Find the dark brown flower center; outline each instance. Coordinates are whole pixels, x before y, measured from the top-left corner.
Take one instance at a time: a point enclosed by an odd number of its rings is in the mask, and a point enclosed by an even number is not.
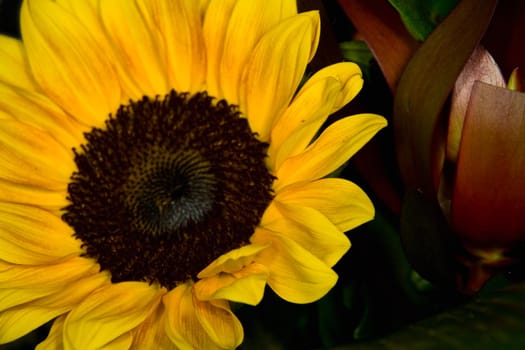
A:
[[[237,109],[223,100],[216,102],[205,93],[180,94],[173,91],[167,96],[153,100],[147,97],[120,107],[115,116],[110,116],[104,129],[94,128],[84,136],[88,142],[73,152],[78,170],[72,175],[68,190],[69,205],[65,208],[64,220],[75,230],[75,236],[83,242],[87,256],[96,259],[102,268],[111,272],[113,282],[133,280],[155,282],[170,288],[189,279],[195,279],[197,274],[218,256],[247,243],[272,197],[271,186],[274,179],[265,166],[267,144],[259,141]]]

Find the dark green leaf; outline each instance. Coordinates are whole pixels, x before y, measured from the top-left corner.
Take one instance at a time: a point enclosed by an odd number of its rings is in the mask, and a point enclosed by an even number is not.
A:
[[[487,350],[499,349],[512,350],[521,350],[525,348],[525,287],[525,283],[520,283],[504,289],[487,296],[483,296],[469,303],[413,324],[399,331],[373,341],[353,344],[335,348],[332,350],[443,350],[462,350],[466,349]]]
[[[442,286],[446,286],[452,288],[455,284],[455,278],[457,267],[454,263],[454,258],[453,253],[455,250],[453,236],[437,202],[423,196],[418,192],[414,190],[410,190],[404,196],[401,217],[401,237],[408,260],[417,272],[427,279]]]
[[[421,41],[425,39],[442,19],[455,7],[459,0],[427,0],[423,1],[419,0],[389,0],[399,13],[406,27],[413,37]]]
[[[365,42],[361,40],[355,40],[351,41],[342,42],[340,46],[343,56],[345,60],[353,62],[359,65],[364,75],[365,81],[367,81],[371,75],[370,70],[370,66],[374,59],[374,57],[372,53]]]

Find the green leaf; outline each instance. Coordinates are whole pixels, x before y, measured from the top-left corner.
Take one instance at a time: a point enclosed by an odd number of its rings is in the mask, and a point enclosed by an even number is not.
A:
[[[391,4],[399,13],[407,29],[415,39],[423,41],[441,21],[457,4],[460,0],[427,0],[423,1],[419,0],[388,0]]]
[[[444,217],[437,202],[422,196],[418,191],[412,190],[406,193],[403,199],[403,204],[401,216],[401,237],[405,252],[409,261],[416,271],[425,278],[443,287],[454,288],[457,266],[454,262],[454,258],[453,254],[456,243],[450,230],[448,223]]]
[[[471,302],[413,324],[401,330],[376,340],[334,348],[331,350],[439,350],[443,349],[454,350],[474,349],[481,350],[503,349],[508,350],[521,350],[525,348],[525,297],[525,283],[521,282],[486,296],[482,296]]]
[[[365,42],[361,40],[354,40],[350,41],[342,42],[340,46],[344,59],[358,64],[362,71],[366,82],[368,81],[371,75],[370,71],[371,67],[370,66],[374,59],[374,57],[372,53]]]

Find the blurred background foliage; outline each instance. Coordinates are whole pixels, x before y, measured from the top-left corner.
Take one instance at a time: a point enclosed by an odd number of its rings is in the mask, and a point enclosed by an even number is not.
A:
[[[525,105],[518,74],[514,76],[518,86],[511,91],[503,87],[473,87],[476,80],[486,81],[486,75],[501,75],[501,81],[509,81],[513,68],[524,65],[525,4],[518,0],[493,1],[459,0],[299,0],[301,10],[318,9],[322,18],[322,36],[318,53],[310,65],[310,74],[324,66],[344,60],[356,62],[363,70],[365,85],[359,96],[348,106],[330,118],[329,122],[353,113],[372,112],[384,115],[389,121],[389,126],[337,173],[359,184],[370,195],[376,206],[376,216],[374,220],[348,233],[352,243],[351,251],[334,267],[340,277],[337,285],[321,300],[308,306],[285,303],[268,289],[262,303],[256,307],[233,305],[245,328],[245,340],[241,348],[246,350],[315,349],[393,349],[525,349],[525,289],[523,267],[525,224],[521,216],[525,207],[523,174],[525,170]],[[19,0],[0,0],[0,32],[19,37],[18,18]],[[0,346],[0,350],[31,349],[47,335],[48,325],[13,343]],[[468,90],[462,116],[455,116],[461,88]],[[478,171],[489,169],[480,159],[485,158],[501,171],[473,174],[464,171],[474,168]],[[473,215],[487,219],[488,230],[473,225]],[[502,130],[504,148],[500,149],[494,125]],[[471,57],[478,51],[488,59],[482,64]],[[451,158],[447,152],[453,144],[460,154]],[[483,120],[488,120],[492,128],[484,132]],[[487,188],[502,189],[497,198]],[[485,107],[480,100],[499,100]],[[460,129],[453,129],[457,119],[461,121]],[[512,148],[512,154],[501,153]],[[476,135],[484,135],[477,143]]]

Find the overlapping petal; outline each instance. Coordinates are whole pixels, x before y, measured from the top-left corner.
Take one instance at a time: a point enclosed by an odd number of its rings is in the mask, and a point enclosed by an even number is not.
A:
[[[303,86],[283,114],[276,122],[271,131],[271,143],[268,151],[270,167],[274,169],[278,168],[284,160],[304,150],[330,114],[339,109],[353,99],[362,87],[363,81],[360,69],[355,63],[343,62],[322,69],[314,74]]]
[[[220,86],[220,64],[222,56],[224,52],[224,44],[228,25],[228,21],[231,17],[232,12],[236,1],[232,0],[220,0],[218,1],[210,1],[207,7],[203,22],[203,34],[206,51],[206,90],[213,96],[222,96],[222,92]]]
[[[76,21],[81,25],[89,29],[90,34],[95,38],[104,55],[113,68],[121,88],[121,103],[127,103],[131,97],[142,97],[143,89],[136,83],[139,83],[135,77],[127,73],[126,68],[127,62],[122,60],[121,54],[116,51],[103,24],[100,8],[100,0],[86,0],[82,1],[70,0],[57,0],[57,3],[67,9],[69,15],[73,16]],[[134,2],[139,7],[143,2]]]
[[[261,37],[273,27],[284,19],[296,14],[296,10],[291,1],[276,1],[254,0],[250,1],[236,1],[227,25],[222,56],[220,61],[219,72],[220,84],[222,96],[233,103],[237,103],[240,95],[240,85],[244,68],[254,48],[258,44]]]
[[[357,64],[350,62],[343,62],[335,64],[323,68],[318,71],[306,81],[301,90],[309,90],[311,86],[316,84],[320,81],[328,79],[336,79],[341,85],[341,89],[331,112],[334,112],[340,109],[352,100],[360,91],[363,85],[363,80],[361,70]]]
[[[317,47],[320,26],[318,13],[313,11],[304,13],[285,19],[261,38],[245,67],[239,88],[241,92],[239,104],[241,109],[247,116],[252,130],[258,134],[260,139],[264,141],[268,140],[271,127],[276,117],[282,113],[290,102],[304,74],[307,64],[311,59]]]
[[[287,185],[303,181],[311,181],[316,180],[326,175],[340,167],[381,129],[386,126],[386,120],[382,117],[372,114],[361,114],[344,118],[332,124],[307,148],[302,152],[285,160],[282,164],[276,171],[277,179],[274,184],[274,189],[279,190]]]
[[[18,305],[2,311],[0,314],[0,344],[9,342],[22,336],[52,319],[67,312],[77,305],[89,295],[94,290],[103,284],[107,282],[107,275],[98,273],[100,274],[94,274],[62,286],[57,292],[25,304]]]
[[[211,263],[197,275],[200,278],[204,278],[213,276],[224,272],[229,273],[233,273],[238,271],[253,261],[254,256],[267,247],[267,244],[260,245],[250,244],[234,250],[222,255]]]
[[[99,271],[99,267],[91,260],[77,256],[50,264],[42,265],[33,265],[11,264],[0,261],[0,281],[2,288],[11,288],[15,289],[26,288],[30,288],[35,289],[41,287],[54,289],[58,290],[63,286],[83,276],[95,274]]]
[[[252,305],[257,305],[262,299],[269,272],[265,265],[255,263],[250,263],[236,272],[230,273],[222,272],[210,277],[199,280],[194,287],[196,297],[200,300],[213,300],[222,299]]]
[[[5,202],[29,205],[44,208],[58,214],[62,208],[64,208],[68,203],[63,192],[33,187],[29,187],[24,185],[14,183],[0,179],[0,197]]]
[[[20,88],[30,91],[35,89],[35,84],[30,72],[23,44],[20,40],[6,36],[0,34],[0,63],[0,83],[8,84]]]
[[[27,0],[23,2],[21,13],[21,28],[23,40],[32,73],[36,81],[49,97],[79,120],[93,126],[102,126],[109,113],[114,112],[120,101],[120,86],[112,65],[108,60],[99,42],[87,28],[79,24],[71,14],[58,4],[52,1]]]
[[[290,238],[328,265],[332,266],[347,252],[350,247],[350,243],[347,237],[325,216],[317,210],[302,204],[280,202],[276,199],[269,207],[262,220],[261,226],[272,231],[278,232],[287,237]]]
[[[165,290],[142,282],[121,282],[121,283],[105,285],[91,294],[69,313],[64,323],[64,344],[66,349],[99,349],[115,341],[119,344],[131,343],[131,335],[127,336],[128,332],[143,322],[155,309],[159,305],[161,297]]]
[[[326,120],[329,116],[338,94],[341,84],[334,79],[327,79],[318,82],[306,90],[302,89],[282,115],[271,130],[267,164],[270,169],[274,170],[280,167],[284,160],[302,151],[308,145],[319,128]]]
[[[359,186],[345,179],[333,178],[326,178],[315,181],[297,184],[292,186],[288,186],[278,193],[276,200],[282,203],[312,207],[324,215],[340,230],[344,232],[354,228],[370,220],[374,217],[374,209],[373,204],[366,194]]]
[[[55,319],[46,339],[37,346],[35,350],[76,350],[76,348],[65,347],[63,339],[64,329],[66,314]],[[104,346],[103,350],[133,350],[137,349],[132,343],[133,339],[131,333],[125,333]],[[166,345],[160,343],[158,347],[156,343],[154,347],[145,347],[140,349],[177,350],[177,349],[163,347],[160,345]],[[149,339],[144,343],[145,345],[154,344]]]
[[[35,207],[3,202],[0,202],[0,259],[15,264],[44,264],[52,262],[68,256],[80,255],[82,252],[79,241],[73,238],[71,228],[57,216],[45,210]]]
[[[82,258],[76,257],[67,260],[44,266],[33,266],[27,265],[11,264],[0,262],[0,298],[0,311],[9,310],[16,306],[22,305],[34,301],[38,304],[44,297],[51,298],[54,294],[59,293],[63,290],[65,285],[78,284],[80,280],[86,279],[98,274],[99,269],[94,263]]]
[[[222,255],[210,264],[198,274],[199,281],[194,286],[195,295],[201,300],[209,300],[224,299],[254,305],[259,303],[262,298],[268,275],[266,267],[260,264],[253,263],[255,256],[260,252],[266,248],[269,244],[257,245],[252,243]]]
[[[160,35],[159,40],[163,48],[160,52],[165,54],[161,57],[165,62],[168,82],[170,88],[174,88],[178,91],[198,91],[204,88],[206,72],[206,53],[202,25],[202,15],[199,1],[187,0],[178,1],[164,0],[157,0],[150,3],[154,23],[158,26]]]
[[[132,331],[133,337],[133,342],[129,350],[155,349],[156,350],[179,350],[169,338],[165,330],[165,326],[167,315],[163,304],[161,303],[149,317],[138,327]]]
[[[62,145],[66,150],[70,150],[71,145],[80,143],[83,139],[83,132],[87,130],[87,126],[78,123],[44,95],[40,93],[2,84],[0,84],[0,94],[3,98],[0,101],[0,111],[9,116],[7,119],[17,120],[21,123],[31,126],[48,133],[54,138],[56,142]]]
[[[242,325],[230,309],[228,301],[219,299],[208,302],[199,301],[194,295],[193,299],[195,310],[195,314],[201,325],[213,342],[223,349],[234,349],[238,347],[242,341],[244,336]]]
[[[42,342],[37,345],[36,350],[59,350],[63,349],[63,327],[66,315],[63,315],[55,319],[46,339]]]
[[[2,151],[0,155],[0,179],[17,184],[53,190],[65,191],[70,176],[75,169],[71,150],[67,150],[48,133],[15,121],[3,121],[0,125],[0,147]]]
[[[130,98],[138,99],[145,95],[149,96],[162,95],[168,92],[167,68],[163,57],[159,57],[160,48],[155,36],[155,30],[149,26],[148,22],[135,1],[123,0],[99,1],[99,11],[106,34],[118,62],[115,66],[117,73],[121,80],[129,78],[133,81],[135,88],[133,92],[128,92]]]
[[[0,312],[11,308],[15,306],[24,304],[41,298],[50,295],[54,293],[55,289],[45,288],[34,289],[30,288],[17,289],[7,288],[0,288]]]
[[[0,202],[0,259],[15,264],[46,264],[69,256],[80,255],[82,251],[80,246],[82,244],[72,236],[72,229],[58,217],[50,212],[37,207],[21,205],[10,203]]]
[[[258,229],[252,237],[252,242],[258,244],[271,243],[271,246],[264,250],[257,256],[256,262],[266,265],[270,272],[268,280],[269,286],[282,298],[290,302],[299,303],[307,303],[315,301],[319,299],[327,293],[335,284],[338,278],[336,273],[325,263],[300,245],[284,235],[262,229]]]
[[[279,0],[272,1],[258,0],[246,1],[221,0],[210,2],[205,15],[203,30],[207,56],[207,89],[212,95],[227,99],[231,103],[238,104],[240,92],[239,86],[244,66],[253,49],[264,33],[284,19],[297,13],[295,1]]]
[[[167,316],[166,331],[171,340],[181,349],[231,349],[235,348],[242,342],[243,336],[242,326],[238,320],[233,314],[225,302],[216,301],[215,303],[199,301],[193,294],[191,285],[183,284],[166,294],[163,299],[164,304],[167,310]]]

